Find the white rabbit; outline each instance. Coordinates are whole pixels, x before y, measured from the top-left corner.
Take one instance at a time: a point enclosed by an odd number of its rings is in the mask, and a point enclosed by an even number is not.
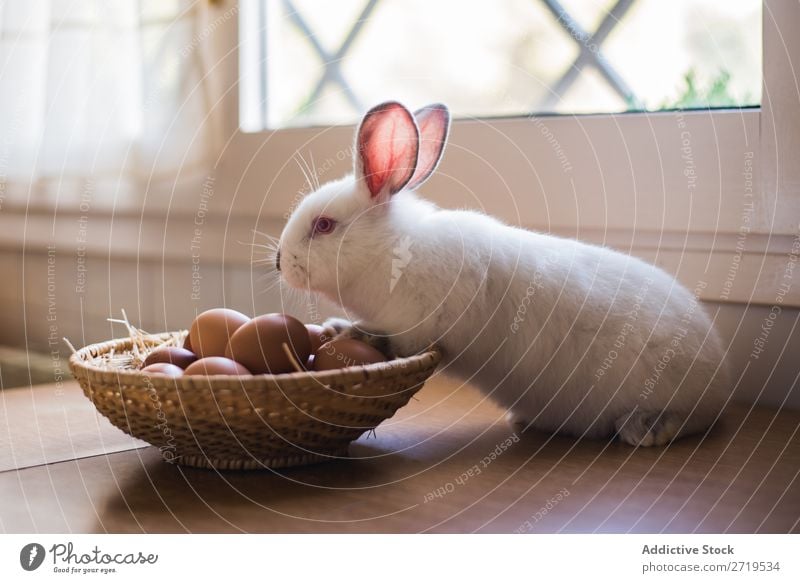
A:
[[[330,323],[338,332],[356,336],[359,330],[388,340],[394,353],[407,356],[434,344],[443,352],[443,371],[468,381],[508,410],[511,424],[575,436],[605,438],[617,434],[621,440],[636,446],[661,445],[683,435],[704,431],[712,425],[729,395],[722,345],[694,295],[657,267],[610,249],[512,227],[477,211],[441,209],[412,192],[436,169],[446,141],[450,120],[447,107],[436,103],[412,114],[398,102],[387,102],[368,111],[356,132],[354,174],[326,184],[306,197],[291,215],[278,243],[277,267],[289,286],[321,293],[359,318],[352,329],[339,320]]]

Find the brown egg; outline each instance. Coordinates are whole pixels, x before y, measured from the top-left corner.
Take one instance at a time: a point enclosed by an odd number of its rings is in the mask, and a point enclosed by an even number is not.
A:
[[[156,363],[169,363],[184,369],[193,362],[197,360],[197,356],[192,352],[183,348],[173,347],[164,347],[151,352],[144,361],[142,366],[143,368]]]
[[[276,374],[292,372],[296,370],[282,346],[284,342],[292,352],[298,363],[305,363],[311,352],[311,343],[307,329],[300,321],[290,316],[276,313],[259,316],[254,318],[237,330],[231,338],[226,355],[247,367],[254,374],[268,373]]]
[[[198,375],[202,376],[219,375],[251,375],[250,371],[245,367],[239,363],[228,358],[215,356],[213,357],[207,357],[196,361],[189,365],[184,372],[185,375]]]
[[[314,370],[314,354],[311,354],[307,360],[304,367],[306,371],[310,371]]]
[[[314,371],[329,370],[375,363],[387,361],[386,357],[379,351],[366,343],[353,339],[338,339],[323,344],[316,352],[314,358]]]
[[[183,343],[183,348],[185,349],[193,352],[191,345],[190,334],[187,333],[187,334]]]
[[[306,327],[308,331],[311,344],[311,353],[314,354],[319,348],[324,343],[331,339],[326,333],[324,328],[322,326],[313,324],[307,324]]]
[[[230,338],[237,329],[249,321],[248,317],[234,310],[222,308],[216,308],[204,312],[197,316],[190,329],[189,340],[195,354],[200,358],[215,356],[224,356],[226,348]]]
[[[142,368],[141,371],[149,374],[158,375],[163,375],[171,377],[178,377],[183,376],[184,370],[176,365],[165,362],[158,362]]]

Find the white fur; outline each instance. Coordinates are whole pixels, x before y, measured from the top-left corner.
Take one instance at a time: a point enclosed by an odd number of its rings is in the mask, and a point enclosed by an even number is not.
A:
[[[508,410],[513,424],[572,435],[602,438],[616,434],[632,445],[660,445],[680,436],[706,430],[720,412],[729,392],[721,344],[695,297],[665,272],[641,260],[604,248],[509,226],[476,211],[441,209],[404,189],[382,204],[374,204],[361,177],[352,175],[325,185],[304,199],[289,220],[280,240],[282,275],[291,286],[320,292],[358,318],[360,328],[388,335],[395,352],[406,356],[436,344],[444,354],[443,372],[470,382]],[[321,214],[339,220],[339,227],[330,235],[309,237],[311,223]]]

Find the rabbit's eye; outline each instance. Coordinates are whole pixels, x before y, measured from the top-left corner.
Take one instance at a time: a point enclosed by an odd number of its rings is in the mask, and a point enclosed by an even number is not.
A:
[[[315,218],[312,224],[312,235],[317,234],[329,234],[335,229],[336,223],[335,219],[323,216]]]

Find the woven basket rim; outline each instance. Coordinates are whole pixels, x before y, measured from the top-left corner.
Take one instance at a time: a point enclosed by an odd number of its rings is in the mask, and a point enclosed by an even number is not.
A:
[[[147,375],[138,370],[105,368],[93,365],[87,359],[113,350],[128,350],[132,345],[131,337],[113,339],[88,345],[77,350],[70,356],[69,364],[73,372],[93,373],[105,378],[133,382],[146,377],[153,385],[165,384],[172,387],[195,384],[199,381],[235,381],[241,385],[256,384],[260,385],[267,381],[281,384],[298,380],[313,379],[323,384],[327,381],[347,378],[350,382],[393,374],[410,366],[416,368],[433,360],[438,361],[441,357],[439,350],[434,347],[415,355],[398,358],[383,362],[323,371],[306,371],[275,374],[221,375],[189,375],[175,378],[162,375]],[[185,333],[186,330],[146,335],[143,339],[154,344],[172,337],[177,333]]]

